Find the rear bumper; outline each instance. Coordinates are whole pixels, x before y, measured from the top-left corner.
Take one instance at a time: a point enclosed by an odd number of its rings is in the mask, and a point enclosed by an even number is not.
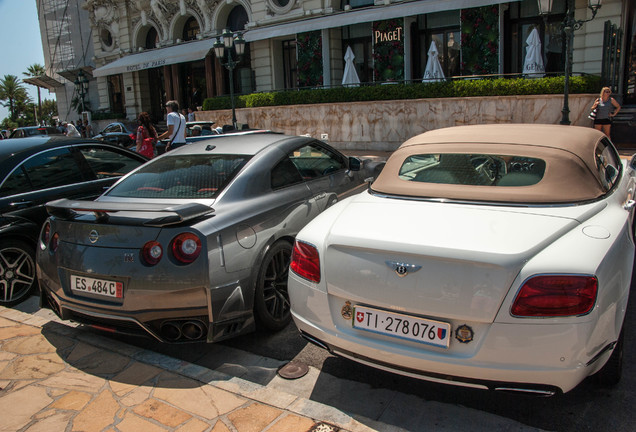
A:
[[[40,305],[51,309],[63,320],[67,320],[90,326],[98,330],[114,333],[153,338],[164,343],[181,343],[205,341],[210,342],[215,342],[253,331],[255,327],[253,315],[250,311],[236,311],[230,319],[212,320],[211,306],[204,292],[196,306],[176,308],[161,308],[132,311],[128,310],[120,310],[116,307],[105,307],[63,297],[43,286],[40,292]]]
[[[590,350],[587,346],[590,334],[594,331],[594,323],[564,324],[527,323],[513,324],[492,324],[466,323],[476,331],[474,340],[464,344],[457,340],[455,331],[459,323],[453,323],[453,339],[448,349],[431,347],[417,343],[355,329],[351,325],[351,321],[340,316],[340,308],[344,301],[328,295],[322,291],[313,289],[302,283],[297,284],[290,281],[290,292],[293,319],[304,337],[334,354],[374,367],[402,375],[448,384],[477,388],[545,395],[568,392],[603,366],[611,354],[612,343]]]

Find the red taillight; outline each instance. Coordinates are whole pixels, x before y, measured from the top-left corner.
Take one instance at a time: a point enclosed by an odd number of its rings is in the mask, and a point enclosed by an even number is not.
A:
[[[137,136],[136,134],[132,133],[130,134],[129,135],[129,136],[133,142],[136,142]]]
[[[46,221],[44,225],[41,234],[41,249],[45,250],[44,249],[49,246],[50,236],[51,227],[50,222]]]
[[[320,282],[320,260],[318,250],[313,246],[304,242],[296,241],[293,248],[290,267],[293,272],[304,278],[316,283]]]
[[[56,252],[57,249],[59,244],[59,236],[57,232],[52,235],[50,242],[50,249],[52,252]]]
[[[518,294],[511,309],[511,314],[515,316],[539,317],[570,316],[580,315],[588,313],[594,306],[596,299],[598,284],[596,277],[590,276],[560,275],[547,275],[534,277],[525,282]]]
[[[173,239],[171,243],[172,247],[171,247],[173,255],[180,263],[191,263],[198,257],[201,251],[201,241],[195,234],[187,232],[188,233],[181,233]]]
[[[153,241],[149,241],[143,246],[141,254],[142,254],[142,260],[148,265],[156,265],[161,259],[163,255],[163,250],[159,242]]]

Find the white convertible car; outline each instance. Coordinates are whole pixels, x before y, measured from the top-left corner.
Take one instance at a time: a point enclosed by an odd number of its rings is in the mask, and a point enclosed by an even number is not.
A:
[[[612,144],[603,134],[591,128],[551,125],[481,125],[455,127],[428,132],[408,140],[390,157],[383,171],[368,191],[342,201],[316,218],[298,234],[292,255],[289,289],[293,319],[304,337],[335,354],[371,366],[409,376],[470,387],[546,395],[569,391],[590,375],[596,374],[602,384],[616,384],[622,375],[623,329],[634,260],[634,161],[624,165]]]

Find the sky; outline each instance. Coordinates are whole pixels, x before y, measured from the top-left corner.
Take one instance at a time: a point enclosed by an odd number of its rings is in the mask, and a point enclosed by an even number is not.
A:
[[[2,23],[0,29],[0,79],[7,75],[15,75],[21,80],[26,77],[23,73],[30,66],[36,63],[45,65],[37,12],[37,0],[0,0],[0,19]],[[25,88],[34,103],[37,103],[37,87],[29,84],[23,83]],[[46,99],[55,100],[55,94],[45,89],[41,89],[42,100]],[[0,105],[0,120],[8,117],[8,109]]]

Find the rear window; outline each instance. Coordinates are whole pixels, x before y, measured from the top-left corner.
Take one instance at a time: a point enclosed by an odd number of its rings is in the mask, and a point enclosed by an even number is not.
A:
[[[399,173],[400,179],[408,181],[428,183],[485,186],[517,187],[537,184],[544,176],[546,164],[544,160],[536,158],[505,155],[479,154],[422,154],[407,157],[400,168]]]
[[[107,195],[117,197],[150,198],[196,199],[215,198],[250,159],[250,156],[242,155],[181,155],[183,156],[164,157],[148,163],[113,188]]]

